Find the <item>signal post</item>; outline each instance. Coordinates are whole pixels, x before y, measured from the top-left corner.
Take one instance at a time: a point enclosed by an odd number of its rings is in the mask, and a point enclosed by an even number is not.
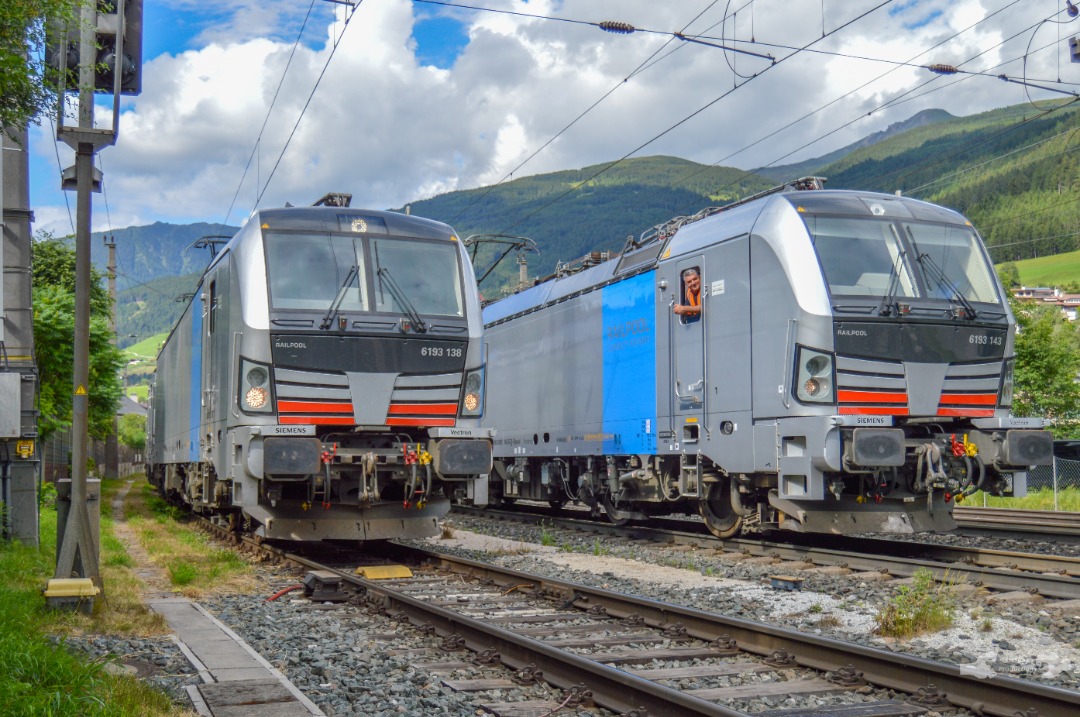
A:
[[[62,27],[51,36],[46,58],[59,73],[57,138],[75,149],[76,164],[64,172],[63,187],[77,192],[75,312],[72,418],[72,465],[70,501],[65,520],[59,520],[56,572],[45,591],[46,603],[53,607],[92,610],[93,599],[101,590],[97,520],[91,521],[90,500],[99,511],[98,497],[88,494],[88,411],[91,386],[89,382],[89,330],[90,320],[92,191],[100,191],[100,174],[95,178],[94,157],[99,149],[115,143],[118,131],[120,94],[138,94],[141,88],[141,0],[120,0],[110,12],[99,11],[96,2],[84,5],[77,36]],[[94,93],[103,92],[113,95],[112,129],[94,127]],[[66,92],[73,60],[77,62],[78,126],[65,124]]]

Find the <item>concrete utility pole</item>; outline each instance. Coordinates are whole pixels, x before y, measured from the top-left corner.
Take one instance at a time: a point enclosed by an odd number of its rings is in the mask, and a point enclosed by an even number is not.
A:
[[[39,542],[39,521],[37,491],[37,414],[35,408],[37,372],[34,350],[30,263],[32,213],[29,208],[27,132],[0,128],[2,138],[0,154],[0,229],[3,233],[0,242],[0,323],[0,502],[5,507],[0,513],[0,537],[17,539],[25,544],[36,546]]]
[[[61,96],[58,123],[58,136],[76,151],[75,171],[77,199],[75,310],[72,423],[72,471],[69,507],[65,521],[58,521],[58,540],[56,574],[46,591],[46,600],[58,606],[69,606],[76,597],[75,605],[90,605],[100,586],[99,554],[87,503],[89,364],[89,342],[91,267],[91,222],[94,156],[98,148],[114,144],[115,133],[94,128],[94,96],[96,52],[95,39],[97,12],[94,2],[83,5],[79,45],[79,127],[69,127],[64,124],[64,104]],[[67,582],[74,576],[91,581],[93,586],[78,585],[71,591]]]
[[[114,236],[107,236],[104,241],[108,251],[108,290],[111,302],[110,315],[110,343],[115,347],[117,343],[116,328],[116,245]],[[106,438],[104,479],[117,479],[119,475],[118,466],[119,460],[118,437],[118,419],[114,416],[110,433]],[[123,389],[126,393],[126,384]]]
[[[47,38],[46,60],[57,69],[61,84],[58,100],[57,137],[75,149],[74,186],[77,192],[76,264],[72,426],[72,474],[67,514],[58,514],[58,543],[56,573],[44,592],[49,607],[79,608],[88,612],[101,587],[96,521],[92,523],[89,502],[93,502],[95,518],[99,517],[100,497],[88,488],[88,465],[89,349],[91,266],[91,192],[100,191],[93,158],[98,149],[114,144],[119,130],[120,94],[138,94],[141,90],[141,32],[142,0],[120,0],[114,4],[87,3],[82,6],[77,43],[68,28],[50,28],[60,33]],[[69,75],[68,58],[78,46],[79,125],[75,127],[66,125],[65,101]],[[112,129],[97,129],[94,124],[94,94],[99,91],[113,96]],[[69,172],[65,170],[63,183],[68,190]]]

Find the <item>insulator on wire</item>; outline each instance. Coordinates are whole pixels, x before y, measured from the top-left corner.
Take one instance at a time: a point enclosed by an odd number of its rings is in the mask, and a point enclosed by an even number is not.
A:
[[[938,74],[947,75],[955,74],[960,71],[955,66],[944,64],[933,64],[926,67],[926,69]]]
[[[616,21],[606,21],[599,23],[598,27],[605,31],[618,34],[630,34],[636,31],[635,27],[628,23]]]

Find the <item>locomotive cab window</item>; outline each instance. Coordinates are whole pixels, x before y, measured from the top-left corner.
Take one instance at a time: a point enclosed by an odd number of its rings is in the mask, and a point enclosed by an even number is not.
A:
[[[340,311],[366,311],[368,307],[363,246],[360,240],[353,237],[322,234],[267,234],[265,244],[266,249],[270,298],[274,308],[326,311],[342,291],[343,297],[339,307]],[[352,274],[353,266],[358,267],[358,274]]]
[[[371,241],[374,285],[374,302],[376,311],[406,313],[410,307],[402,304],[408,303],[419,314],[464,317],[462,285],[457,244],[443,242],[378,238]]]
[[[809,215],[805,220],[830,292],[834,296],[850,295],[892,299],[919,298],[951,301],[962,300],[992,303],[999,303],[992,270],[973,230],[967,226],[919,221]]]
[[[702,308],[701,284],[702,284],[700,267],[690,267],[680,272],[680,298],[674,309],[682,324],[687,324],[699,321],[701,316]]]
[[[217,294],[216,285],[216,280],[210,282],[209,291],[209,297],[207,311],[207,328],[208,334],[213,334],[215,330],[216,318],[219,298]]]
[[[904,261],[904,245],[893,222],[857,218],[809,217],[806,222],[814,239],[814,244],[831,293],[835,295],[856,295],[882,297],[888,294],[896,298],[914,298],[917,294],[916,284],[908,262]]]
[[[905,229],[909,232],[912,243],[919,253],[917,263],[921,268],[927,285],[929,298],[952,299],[957,293],[969,301],[997,303],[999,299],[992,275],[992,270],[986,261],[973,231],[962,226],[913,223],[905,223]]]

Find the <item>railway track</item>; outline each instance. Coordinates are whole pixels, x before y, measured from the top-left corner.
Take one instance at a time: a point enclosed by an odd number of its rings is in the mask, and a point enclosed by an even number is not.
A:
[[[1025,510],[982,507],[966,507],[956,506],[952,512],[961,528],[968,529],[990,530],[1080,537],[1080,513],[1068,511]]]
[[[941,663],[776,626],[721,615],[399,545],[393,558],[424,566],[410,579],[372,581],[353,575],[353,566],[330,566],[307,557],[277,551],[280,557],[304,566],[359,597],[363,602],[441,639],[434,651],[412,655],[416,667],[445,676],[442,682],[456,690],[493,694],[541,681],[563,690],[559,699],[502,701],[490,696],[481,705],[495,715],[540,715],[562,706],[594,704],[623,715],[742,715],[748,703],[769,696],[801,704],[793,710],[753,711],[773,717],[797,714],[824,717],[888,717],[961,707],[980,715],[1063,717],[1080,713],[1080,693],[1000,675],[980,675],[969,667]],[[490,666],[491,674],[464,677],[479,664]],[[831,703],[825,707],[810,698],[829,694]]]
[[[834,566],[865,574],[876,573],[901,578],[909,577],[919,570],[927,570],[937,580],[961,581],[973,586],[1004,592],[1025,592],[1062,600],[1080,599],[1080,558],[986,549],[977,545],[957,546],[841,536],[826,536],[829,547],[820,547],[819,535],[788,535],[797,543],[758,539],[718,540],[698,524],[686,521],[678,523],[680,529],[614,525],[605,522],[556,516],[554,512],[541,509],[537,514],[514,511],[479,511],[455,505],[455,513],[540,523],[563,528],[668,544],[692,545],[760,559],[770,558],[777,562],[799,562],[812,566]]]

